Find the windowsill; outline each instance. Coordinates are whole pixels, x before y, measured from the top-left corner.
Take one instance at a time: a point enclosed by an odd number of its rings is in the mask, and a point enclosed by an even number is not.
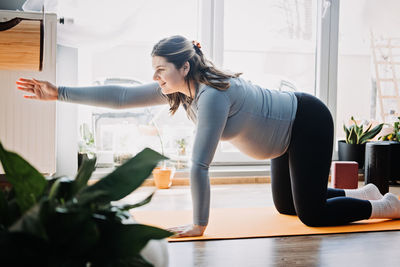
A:
[[[271,182],[270,173],[270,165],[245,165],[241,166],[211,166],[209,171],[210,183],[213,184],[252,184],[269,183]],[[190,179],[189,169],[183,169],[181,170],[177,170],[174,176],[173,185],[190,185]],[[91,178],[91,182],[95,182],[101,178],[112,172],[116,168],[97,168]],[[154,186],[154,180],[151,174],[150,176],[143,184],[143,186]],[[358,175],[359,181],[364,181],[364,177],[363,173],[360,169]]]
[[[264,165],[256,165],[252,166],[211,166],[209,170],[209,177],[228,177],[234,179],[234,178],[253,177],[265,177],[270,176],[270,166]],[[91,178],[92,179],[98,179],[103,177],[112,172],[116,168],[96,168]],[[187,167],[187,169],[180,169],[175,172],[174,178],[183,179],[190,177],[190,171]]]

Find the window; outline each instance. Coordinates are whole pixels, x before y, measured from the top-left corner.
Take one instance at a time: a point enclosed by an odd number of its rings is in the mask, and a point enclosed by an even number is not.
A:
[[[248,2],[237,0],[224,1],[224,8],[223,67],[236,72],[243,72],[242,76],[261,86],[271,89],[293,91],[302,91],[314,94],[315,76],[316,32],[316,0],[256,0]],[[252,163],[258,162],[242,154],[228,142],[221,142],[214,161],[230,162],[228,161]]]
[[[336,133],[337,139],[344,139],[343,124],[347,124],[352,116],[361,121],[365,120],[379,122],[391,122],[399,116],[400,110],[399,86],[400,68],[400,32],[397,27],[400,21],[398,14],[400,4],[396,1],[386,1],[382,2],[376,1],[359,0],[355,1],[341,1],[340,7],[339,40],[338,74],[337,109],[337,122]]]

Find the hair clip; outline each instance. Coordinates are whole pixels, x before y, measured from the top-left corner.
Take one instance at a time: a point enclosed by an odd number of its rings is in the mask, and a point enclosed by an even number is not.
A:
[[[201,49],[201,44],[197,41],[193,40],[192,43],[192,44],[198,48],[199,49]]]

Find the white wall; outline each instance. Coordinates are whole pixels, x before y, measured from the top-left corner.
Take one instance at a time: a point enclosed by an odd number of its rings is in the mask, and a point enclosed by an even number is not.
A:
[[[77,171],[78,132],[77,127],[77,105],[59,101],[57,103],[57,168],[56,175],[66,175],[72,177]],[[57,46],[57,85],[68,85],[72,86],[77,84],[78,74],[77,61],[78,63],[78,51],[76,48],[72,48],[61,46]]]
[[[371,85],[371,64],[369,55],[339,55],[338,64],[338,75],[337,98],[337,116],[336,135],[340,140],[345,136],[343,130],[343,123],[347,124],[351,117],[352,116],[357,119],[371,119]]]

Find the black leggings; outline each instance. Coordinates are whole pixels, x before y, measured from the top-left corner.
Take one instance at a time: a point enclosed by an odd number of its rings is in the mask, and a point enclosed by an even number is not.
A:
[[[308,94],[295,92],[298,102],[298,107],[292,130],[290,143],[287,152],[271,161],[271,182],[273,198],[275,206],[280,213],[284,214],[297,215],[303,223],[309,226],[329,226],[340,225],[355,221],[370,218],[372,207],[369,201],[345,197],[344,190],[340,189],[327,188],[333,145],[333,120],[327,107],[317,98]]]

